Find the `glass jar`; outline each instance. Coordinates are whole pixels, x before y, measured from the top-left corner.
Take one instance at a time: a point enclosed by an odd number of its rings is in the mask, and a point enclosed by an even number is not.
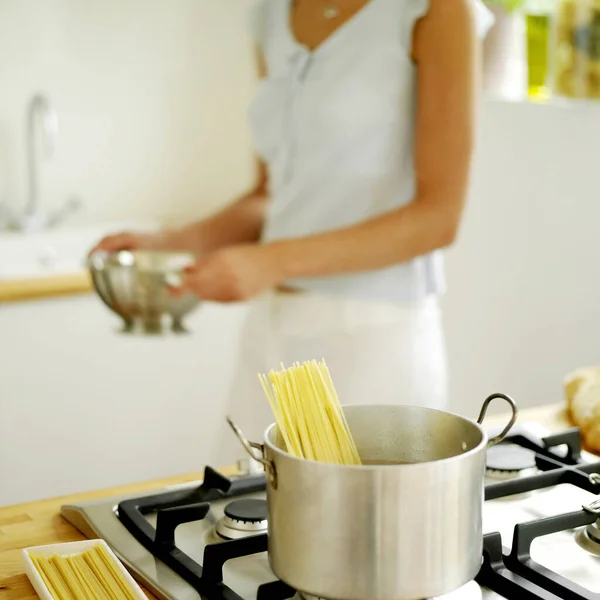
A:
[[[549,95],[548,69],[549,61],[548,55],[550,41],[551,19],[556,0],[526,0],[524,7],[526,25],[527,51],[528,83],[528,96],[532,99],[546,99]]]
[[[556,95],[575,99],[600,99],[600,0],[558,0],[557,4],[551,50],[553,90]]]

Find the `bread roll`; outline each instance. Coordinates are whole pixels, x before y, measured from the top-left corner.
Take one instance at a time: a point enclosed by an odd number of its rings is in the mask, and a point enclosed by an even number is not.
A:
[[[600,403],[596,403],[592,411],[590,418],[586,424],[586,426],[582,428],[582,435],[585,448],[596,454],[600,454]]]
[[[600,453],[600,367],[588,367],[576,371],[566,378],[564,383],[569,415],[574,424],[580,429],[584,446],[591,451]]]
[[[590,381],[600,380],[600,366],[591,366],[578,369],[567,376],[564,381],[564,386],[567,405],[567,409],[569,416],[574,423],[578,425],[576,416],[573,413],[573,407],[574,399],[582,385]]]

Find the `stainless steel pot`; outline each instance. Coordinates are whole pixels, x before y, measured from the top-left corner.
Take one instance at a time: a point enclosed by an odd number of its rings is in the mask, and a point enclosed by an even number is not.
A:
[[[369,463],[358,466],[341,466],[296,458],[286,452],[275,424],[266,430],[264,444],[249,442],[237,426],[227,419],[251,457],[263,464],[266,472],[269,516],[269,562],[274,573],[287,584],[307,594],[337,600],[417,600],[447,594],[474,579],[480,567],[482,558],[482,514],[486,449],[502,440],[516,421],[517,409],[513,399],[503,394],[493,394],[484,403],[477,423],[452,413],[411,406],[345,406],[344,411],[362,460]],[[481,426],[490,402],[497,398],[505,400],[511,406],[512,418],[501,434],[489,440]]]

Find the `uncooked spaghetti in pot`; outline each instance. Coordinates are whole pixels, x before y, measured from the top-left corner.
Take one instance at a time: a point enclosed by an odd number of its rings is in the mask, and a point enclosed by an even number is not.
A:
[[[295,456],[311,460],[337,464],[358,465],[361,461],[342,409],[328,368],[324,360],[319,362],[314,361],[295,363],[289,368],[282,367],[280,371],[270,371],[268,375],[260,374],[259,378],[269,402],[287,452]]]

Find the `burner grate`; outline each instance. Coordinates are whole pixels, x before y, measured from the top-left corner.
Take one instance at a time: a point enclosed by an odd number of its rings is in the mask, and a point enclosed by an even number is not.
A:
[[[266,584],[259,587],[257,595],[257,600],[287,600],[292,598],[296,595],[296,591],[281,581],[278,581]]]
[[[263,534],[209,545],[205,548],[202,566],[175,546],[174,535],[178,525],[202,519],[209,513],[210,501],[227,497],[232,498],[266,490],[265,475],[237,480],[229,480],[210,467],[206,467],[202,485],[195,490],[170,492],[123,501],[118,505],[117,516],[139,543],[191,585],[203,597],[218,600],[245,600],[223,584],[223,566],[229,559],[265,552],[267,548],[267,535]],[[157,527],[153,527],[143,516],[157,512]],[[273,600],[283,600],[284,596],[264,596]]]
[[[567,530],[576,529],[594,523],[599,516],[584,510],[575,512],[521,524],[515,526],[512,549],[506,560],[506,564],[513,572],[554,593],[564,600],[600,600],[600,594],[594,593],[576,584],[535,562],[531,557],[531,545],[536,538]],[[596,466],[600,469],[600,463]]]
[[[500,533],[484,536],[484,562],[478,578],[479,583],[509,598],[552,600],[600,600],[600,595],[578,585],[535,562],[531,557],[531,545],[536,538],[590,525],[598,520],[599,515],[585,509],[571,513],[532,521],[516,525],[514,529],[512,548],[508,550],[503,548]],[[580,436],[578,428],[542,440],[543,446],[535,444],[531,437],[519,435],[507,438],[508,442],[517,443],[524,440],[525,447],[535,452],[536,467],[544,473],[485,486],[485,500],[491,500],[543,489],[562,484],[569,484],[595,494],[600,493],[600,478],[594,475],[600,472],[600,462],[580,465]],[[567,454],[561,458],[551,449],[567,444]]]
[[[484,540],[483,560],[482,567],[476,579],[479,584],[492,590],[508,599],[531,600],[561,600],[561,598],[541,588],[511,571],[506,564],[506,551],[503,547],[501,537],[499,533],[485,535]]]

